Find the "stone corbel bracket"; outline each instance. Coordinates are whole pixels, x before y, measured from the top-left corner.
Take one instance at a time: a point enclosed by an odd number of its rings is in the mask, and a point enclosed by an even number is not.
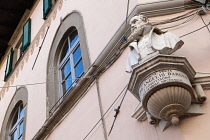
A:
[[[138,65],[136,65],[132,74],[129,85],[129,89],[134,96],[139,100],[140,100],[140,104],[137,107],[137,108],[131,116],[139,121],[144,121],[147,119],[149,124],[150,124],[154,125],[159,124],[160,127],[162,131],[163,131],[169,127],[173,122],[179,122],[179,118],[181,119],[190,116],[201,115],[205,113],[201,107],[201,104],[205,102],[207,99],[204,89],[210,89],[210,73],[208,74],[195,73],[193,69],[190,65],[186,58],[182,57],[174,56],[162,55],[158,55],[153,57],[147,61],[143,63],[140,62]],[[185,73],[189,79],[191,89],[189,90],[184,86],[180,85],[175,82],[174,83],[175,88],[178,86],[182,86],[182,88],[186,88],[189,92],[191,96],[190,105],[186,108],[184,112],[179,115],[179,112],[178,114],[178,118],[171,115],[171,120],[166,120],[156,117],[149,112],[147,107],[149,106],[148,100],[158,91],[159,93],[161,90],[161,88],[150,89],[144,93],[141,98],[141,90],[139,90],[139,86],[140,88],[142,84],[145,84],[144,80],[148,80],[148,77],[151,77],[151,74],[157,73],[162,69],[166,70],[168,69],[173,71],[173,69],[174,69],[172,65],[177,65],[174,67],[178,67],[178,71]],[[162,84],[158,83],[162,86],[162,89],[170,88],[170,86],[173,86],[173,83],[169,84],[166,83]],[[177,104],[174,105],[176,106],[169,106],[169,108],[176,109],[177,109]],[[142,101],[146,100],[146,103],[143,103]],[[170,113],[170,111],[166,111],[166,116],[168,112]],[[161,115],[162,112],[158,113]],[[154,100],[154,96],[153,99],[151,100]],[[156,68],[153,67],[156,66]],[[162,116],[165,117],[165,115]],[[166,108],[168,107],[167,105]],[[164,110],[165,106],[163,109]]]
[[[169,122],[157,119],[153,117],[143,109],[142,105],[138,105],[137,109],[136,109],[132,115],[132,119],[133,118],[137,120],[142,122],[147,120],[150,125],[155,125],[159,124],[160,127],[162,131],[166,130],[171,124],[171,122]],[[190,107],[187,111],[185,115],[185,117],[187,117],[201,115],[205,114],[205,111],[202,109],[201,104],[192,103]]]

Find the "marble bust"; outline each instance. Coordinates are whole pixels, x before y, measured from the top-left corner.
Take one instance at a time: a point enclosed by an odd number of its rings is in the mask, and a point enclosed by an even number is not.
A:
[[[151,55],[155,53],[166,54],[168,55],[174,52],[181,47],[184,43],[179,37],[172,33],[168,32],[164,32],[157,28],[152,26],[149,22],[148,18],[146,16],[139,14],[141,15],[135,16],[130,20],[131,30],[131,35],[129,38],[130,43],[129,46],[131,50],[128,56],[126,66],[126,71],[128,72],[132,72],[132,66],[136,64],[138,64],[139,61],[143,61],[150,57]]]

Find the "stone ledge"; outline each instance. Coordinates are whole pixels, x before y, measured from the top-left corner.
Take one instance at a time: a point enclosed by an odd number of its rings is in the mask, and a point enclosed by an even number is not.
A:
[[[140,83],[148,76],[149,72],[150,74],[155,72],[159,70],[164,70],[171,69],[176,70],[176,69],[185,73],[188,77],[191,82],[193,82],[193,79],[196,73],[185,57],[174,56],[168,55],[158,54],[144,61],[143,63],[141,62],[135,66],[133,70],[132,75],[129,82],[128,88],[131,92],[138,100],[140,99],[138,90],[140,85],[136,83]],[[142,77],[140,78],[137,77]]]

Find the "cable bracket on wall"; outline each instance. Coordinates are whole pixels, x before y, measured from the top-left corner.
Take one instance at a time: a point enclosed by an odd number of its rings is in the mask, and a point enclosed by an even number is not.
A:
[[[128,84],[126,87],[125,93],[123,97],[119,106],[115,109],[113,110],[115,111],[114,120],[113,122],[110,130],[108,136],[110,135],[112,131],[117,117],[120,111],[120,109],[124,100],[128,90]]]

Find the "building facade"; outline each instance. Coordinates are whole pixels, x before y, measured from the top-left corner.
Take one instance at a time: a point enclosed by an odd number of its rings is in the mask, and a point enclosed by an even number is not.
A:
[[[93,0],[89,1],[49,0],[35,0],[30,8],[25,11],[7,43],[7,48],[2,57],[0,63],[0,140],[70,140],[104,140],[198,140],[208,140],[210,136],[208,132],[210,128],[209,114],[210,104],[208,99],[210,91],[210,67],[209,63],[210,55],[210,32],[209,28],[210,18],[210,9],[208,3],[201,3],[189,0],[131,0],[99,1]],[[132,36],[131,19],[140,14],[147,16],[149,24],[164,35],[169,32],[179,37],[183,44],[175,51],[169,54],[164,51],[150,55],[144,60],[141,55],[135,64],[131,66],[131,71],[126,73],[126,64],[133,48],[129,44],[137,39],[139,41],[147,35]],[[148,100],[144,106],[143,100],[152,98],[154,94],[160,90],[172,86],[181,87],[189,92],[189,99],[183,100],[190,103],[182,111],[182,105],[170,106],[169,113],[169,120],[164,119],[165,115],[161,109],[160,117],[155,117],[149,109]],[[176,79],[176,81],[167,81],[163,84],[161,79],[157,79],[159,88],[149,87],[148,82],[154,82],[154,75],[161,71],[171,70],[179,77],[186,77],[187,82],[179,81],[174,77],[167,77],[171,79]],[[185,92],[180,89],[173,98],[179,97],[179,101]],[[166,97],[161,102],[167,102],[172,90]],[[141,90],[147,90],[141,99]],[[164,43],[157,38],[157,44]]]

